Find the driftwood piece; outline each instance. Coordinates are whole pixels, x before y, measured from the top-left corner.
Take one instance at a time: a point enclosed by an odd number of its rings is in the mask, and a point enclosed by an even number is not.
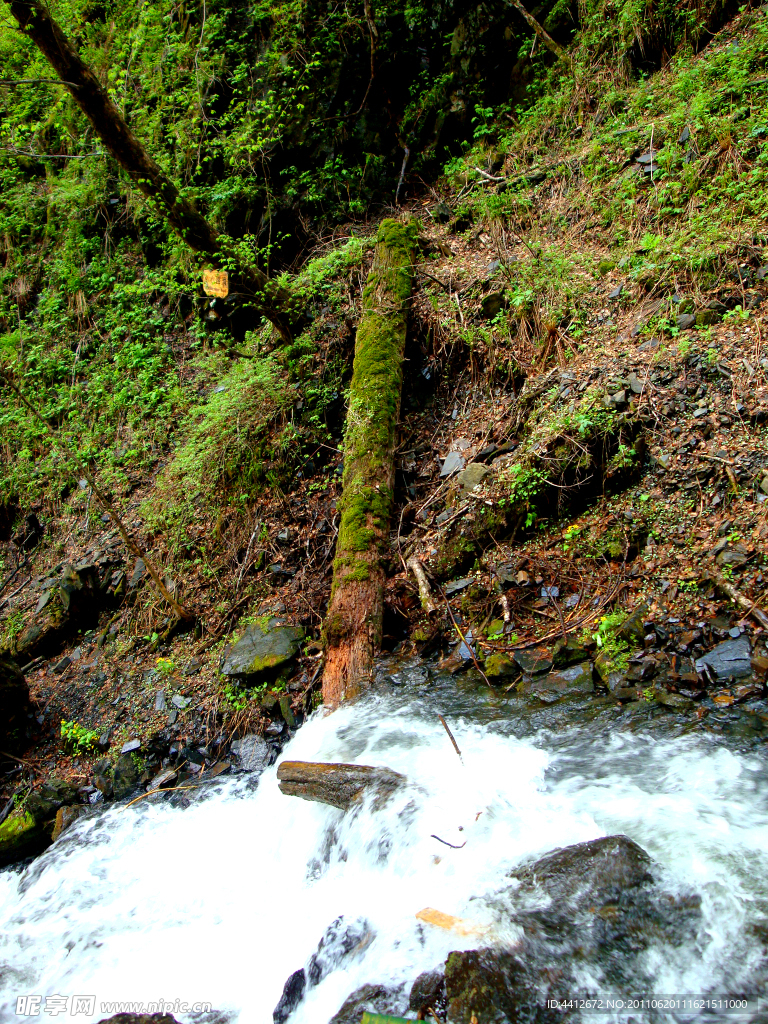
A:
[[[278,768],[279,787],[282,793],[313,801],[325,803],[345,811],[362,798],[365,792],[372,789],[376,792],[375,808],[382,806],[394,791],[406,783],[406,777],[387,768],[351,764],[293,761],[284,761]]]

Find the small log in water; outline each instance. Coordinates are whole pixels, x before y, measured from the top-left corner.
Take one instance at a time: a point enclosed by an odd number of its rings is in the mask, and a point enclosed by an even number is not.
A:
[[[322,763],[295,761],[284,761],[278,768],[277,775],[281,792],[314,801],[326,803],[346,811],[370,789],[377,793],[376,806],[381,806],[396,789],[407,782],[405,776],[386,768],[340,763]]]

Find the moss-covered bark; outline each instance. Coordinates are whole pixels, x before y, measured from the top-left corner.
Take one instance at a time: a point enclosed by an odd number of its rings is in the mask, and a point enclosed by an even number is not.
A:
[[[370,670],[373,656],[381,641],[384,572],[381,560],[387,545],[394,474],[394,452],[402,389],[402,363],[407,321],[407,305],[413,286],[412,264],[416,239],[416,225],[388,219],[380,225],[373,265],[363,296],[363,315],[357,331],[354,365],[346,427],[343,493],[331,599],[325,626],[327,654],[323,683],[324,702],[333,706],[358,693]]]

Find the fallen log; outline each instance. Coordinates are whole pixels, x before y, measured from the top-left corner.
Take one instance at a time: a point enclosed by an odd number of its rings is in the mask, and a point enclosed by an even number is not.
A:
[[[370,676],[373,659],[381,644],[384,603],[384,561],[389,548],[389,529],[394,483],[394,456],[403,377],[402,364],[407,322],[407,306],[413,286],[413,261],[417,240],[416,226],[389,219],[380,224],[372,269],[363,296],[363,311],[356,337],[354,362],[345,432],[343,491],[331,597],[324,627],[326,654],[322,688],[324,704],[332,708],[357,695]]]
[[[376,793],[375,808],[381,807],[394,791],[406,783],[406,777],[387,768],[351,764],[292,761],[284,761],[278,768],[277,775],[281,792],[308,800],[325,803],[346,811],[355,803],[361,800],[366,791],[373,789]]]

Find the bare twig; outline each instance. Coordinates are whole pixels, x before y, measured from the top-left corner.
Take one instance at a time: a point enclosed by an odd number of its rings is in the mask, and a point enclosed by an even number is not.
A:
[[[441,839],[440,837],[434,834],[431,834],[431,838],[434,838],[441,843],[453,849],[459,849],[463,848],[466,844],[466,839],[463,844],[457,846],[446,841]]]
[[[446,732],[457,754],[462,762],[463,763],[462,755],[454,736],[443,715],[438,713],[438,717]]]
[[[461,640],[467,648],[474,664],[476,668],[488,686],[490,686],[490,682],[481,667],[478,661],[473,648],[461,630],[455,618],[449,602],[442,586],[438,583],[439,590],[444,601],[450,617],[456,631]]]

